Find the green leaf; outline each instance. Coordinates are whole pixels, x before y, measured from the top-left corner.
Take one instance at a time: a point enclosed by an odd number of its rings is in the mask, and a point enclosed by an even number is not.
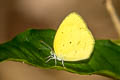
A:
[[[120,40],[111,40],[112,42],[118,45],[120,45]]]
[[[120,46],[116,44],[109,40],[96,40],[95,45],[94,51],[93,52],[91,56],[88,60],[79,61],[71,62],[68,61],[67,63],[65,60],[64,65],[65,63],[65,68],[63,67],[60,61],[57,61],[57,66],[55,66],[55,64],[54,60],[52,60],[47,63],[44,61],[48,60],[45,58],[48,57],[50,55],[50,51],[51,51],[47,46],[40,42],[43,41],[47,44],[52,47],[53,45],[54,36],[56,32],[55,30],[51,30],[51,29],[44,30],[30,29],[18,35],[12,40],[6,43],[0,45],[0,62],[4,61],[8,61],[8,60],[24,62],[28,64],[30,64],[37,67],[44,68],[54,68],[60,70],[65,70],[73,73],[84,74],[98,74],[108,76],[116,79],[120,79]]]

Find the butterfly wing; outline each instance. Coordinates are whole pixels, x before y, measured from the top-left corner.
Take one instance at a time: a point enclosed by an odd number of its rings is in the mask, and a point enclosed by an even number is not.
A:
[[[78,13],[72,12],[74,13],[69,14],[64,20],[61,24],[56,33],[54,41],[54,50],[57,57],[64,60],[65,61],[76,61],[80,60],[87,59],[89,58],[93,50],[95,41],[94,40],[94,39],[91,33],[86,24],[82,18],[82,17],[77,14]]]

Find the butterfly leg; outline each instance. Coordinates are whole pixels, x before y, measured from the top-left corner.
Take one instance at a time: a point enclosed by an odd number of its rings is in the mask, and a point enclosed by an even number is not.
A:
[[[64,68],[64,60],[62,58],[62,64]]]
[[[47,57],[44,59],[48,59],[51,58],[51,55]]]
[[[51,55],[45,58],[47,59],[53,57],[54,55],[53,51],[50,51],[50,53]]]
[[[55,59],[55,67],[57,64],[57,57],[54,53],[53,56],[54,61]]]
[[[55,67],[57,65],[57,61],[55,57]]]
[[[51,59],[55,59],[55,67],[57,64],[57,59],[56,55],[55,55],[53,50],[52,49],[48,44],[41,40],[40,42],[42,43],[51,50],[50,53],[50,54],[52,54],[45,59],[49,59],[46,61],[46,63],[50,61]]]
[[[50,53],[51,55],[46,58],[50,58],[46,61],[46,63],[50,61],[52,59],[56,60],[55,61],[55,67],[57,64],[57,58],[55,54],[51,51]]]
[[[46,63],[50,61],[52,58],[49,58],[46,62]]]

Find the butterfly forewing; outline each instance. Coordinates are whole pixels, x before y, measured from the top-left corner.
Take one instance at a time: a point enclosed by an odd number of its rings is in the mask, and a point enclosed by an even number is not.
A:
[[[64,60],[65,61],[76,61],[85,59],[89,58],[93,50],[94,46],[94,42],[95,42],[93,37],[91,33],[87,27],[87,26],[82,18],[76,13],[71,13],[71,14],[67,16],[61,24],[56,33],[54,41],[54,50],[57,57]]]

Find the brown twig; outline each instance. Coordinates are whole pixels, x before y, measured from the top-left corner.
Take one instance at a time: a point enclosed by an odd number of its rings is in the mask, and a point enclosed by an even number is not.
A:
[[[118,17],[114,7],[112,3],[112,0],[106,0],[106,4],[105,2],[106,6],[106,7],[110,15],[113,22],[115,26],[115,28],[118,34],[118,35],[120,39],[120,22],[119,17]]]

